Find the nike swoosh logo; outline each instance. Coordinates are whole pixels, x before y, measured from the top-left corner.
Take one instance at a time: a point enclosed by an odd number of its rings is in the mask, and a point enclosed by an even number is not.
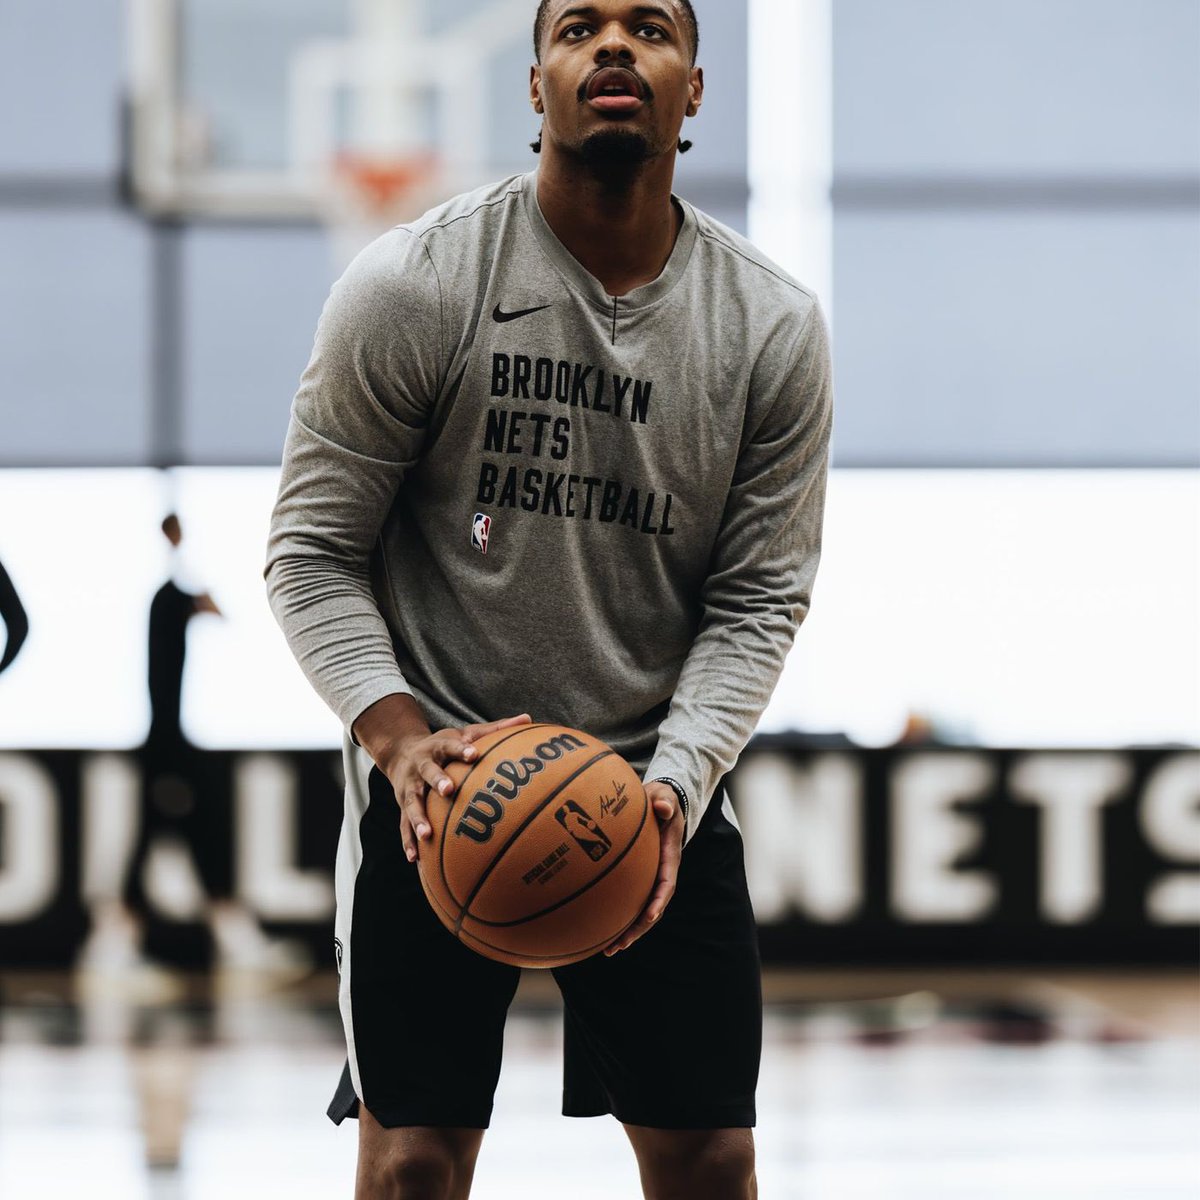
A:
[[[493,313],[493,320],[498,323],[508,323],[550,308],[553,305],[545,305],[509,313],[504,312],[498,304]]]

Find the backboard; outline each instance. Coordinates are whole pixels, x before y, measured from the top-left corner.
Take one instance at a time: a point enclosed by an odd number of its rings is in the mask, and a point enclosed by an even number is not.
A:
[[[489,179],[490,88],[498,58],[515,53],[530,34],[530,0],[129,0],[130,179],[136,204],[153,215],[186,218],[278,219],[323,217],[335,221],[347,187],[345,163],[367,164],[377,179],[403,177],[414,215],[438,199]],[[519,91],[506,89],[519,102]]]

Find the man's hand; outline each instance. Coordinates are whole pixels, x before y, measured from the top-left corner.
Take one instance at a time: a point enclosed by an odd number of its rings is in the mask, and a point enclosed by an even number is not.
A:
[[[223,614],[209,593],[204,593],[195,597],[194,607],[196,613],[214,615],[218,617],[223,617]]]
[[[417,861],[419,843],[433,836],[426,810],[427,791],[432,790],[447,798],[454,794],[457,786],[443,768],[451,761],[473,762],[479,752],[473,743],[492,732],[531,723],[528,714],[493,722],[431,732],[419,706],[411,696],[396,694],[385,698],[364,712],[354,723],[353,734],[391,783],[401,810],[401,838],[409,862]]]
[[[658,782],[646,784],[646,793],[660,826],[661,846],[658,877],[649,901],[642,913],[626,931],[603,952],[609,957],[628,948],[654,926],[662,916],[675,891],[684,835],[684,817],[678,797],[669,785]]]

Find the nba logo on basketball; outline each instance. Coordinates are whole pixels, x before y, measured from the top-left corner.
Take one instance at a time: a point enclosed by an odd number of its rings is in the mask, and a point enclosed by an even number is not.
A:
[[[597,862],[608,853],[612,845],[611,840],[594,819],[576,802],[568,799],[557,811],[556,818],[559,823],[585,851],[593,862]]]
[[[492,523],[492,518],[483,514],[476,514],[473,521],[472,530],[472,547],[482,554],[487,555]]]

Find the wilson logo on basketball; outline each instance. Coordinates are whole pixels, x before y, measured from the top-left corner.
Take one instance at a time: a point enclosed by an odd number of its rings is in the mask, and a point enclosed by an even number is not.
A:
[[[493,776],[474,796],[455,828],[455,837],[465,837],[480,843],[489,842],[505,812],[504,801],[515,801],[532,778],[543,771],[546,765],[586,747],[586,743],[570,734],[561,734],[535,747],[532,756],[528,755],[518,760],[504,760],[495,767]]]

